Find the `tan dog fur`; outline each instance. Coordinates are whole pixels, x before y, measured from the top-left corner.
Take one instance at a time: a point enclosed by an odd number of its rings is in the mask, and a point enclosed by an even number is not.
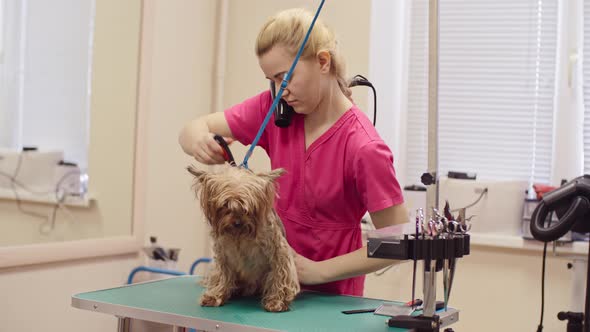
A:
[[[273,312],[286,311],[300,290],[292,250],[285,239],[283,224],[273,208],[276,194],[275,180],[285,172],[281,169],[258,174],[240,167],[225,166],[216,173],[201,171],[189,166],[188,171],[195,176],[195,193],[199,198],[201,207],[210,226],[213,240],[214,264],[204,283],[206,290],[199,301],[202,306],[221,306],[233,295],[262,295],[262,304],[265,310]]]

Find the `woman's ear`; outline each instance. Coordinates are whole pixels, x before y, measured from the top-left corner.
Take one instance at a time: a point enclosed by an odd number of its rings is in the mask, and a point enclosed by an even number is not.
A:
[[[322,50],[317,53],[317,58],[320,68],[321,73],[325,74],[330,72],[331,64],[331,53],[327,50]]]

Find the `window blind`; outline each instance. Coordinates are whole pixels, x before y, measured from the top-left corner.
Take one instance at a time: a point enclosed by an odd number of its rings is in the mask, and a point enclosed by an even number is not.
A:
[[[552,152],[553,104],[557,34],[557,0],[440,0],[439,72],[439,175],[445,175],[450,170],[477,173],[478,178],[530,180],[537,182],[549,182]],[[421,174],[427,169],[428,47],[428,0],[412,0],[409,47],[406,171],[406,184],[419,183]]]
[[[95,0],[74,1],[64,0],[39,1],[0,0],[2,7],[0,22],[2,26],[2,50],[0,63],[0,148],[18,149],[22,146],[35,146],[42,150],[57,150],[64,151],[66,160],[77,163],[83,168],[87,166],[88,152],[90,109],[90,93],[94,24]]]

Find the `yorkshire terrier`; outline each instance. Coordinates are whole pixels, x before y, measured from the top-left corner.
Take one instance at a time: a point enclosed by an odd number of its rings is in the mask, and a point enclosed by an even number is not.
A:
[[[211,235],[213,239],[214,264],[204,282],[206,289],[200,300],[201,306],[221,306],[231,297],[237,295],[247,296],[261,295],[264,309],[271,312],[280,312],[289,310],[289,306],[300,290],[294,259],[294,253],[287,242],[283,225],[273,207],[276,194],[275,180],[284,173],[283,168],[269,172],[256,174],[245,168],[225,165],[220,172],[210,172],[200,171],[189,165],[188,171],[195,176],[195,194],[200,197],[200,204],[206,218],[211,227]]]

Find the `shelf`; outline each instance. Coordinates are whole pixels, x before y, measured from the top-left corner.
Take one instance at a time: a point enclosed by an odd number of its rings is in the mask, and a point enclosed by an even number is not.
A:
[[[18,195],[19,199],[24,202],[53,205],[58,203],[53,193],[43,194],[33,194],[20,191],[19,190]],[[91,202],[95,198],[88,194],[84,197],[72,196],[67,196],[63,204],[67,206],[80,207],[89,207]],[[12,190],[4,188],[0,188],[0,200],[6,200],[17,201],[14,193]]]
[[[543,252],[543,243],[539,241],[523,239],[522,236],[503,234],[470,233],[471,237],[471,245],[475,247],[490,247],[510,249],[537,252]],[[560,242],[556,244],[555,255],[553,252],[553,243],[549,244],[547,249],[548,255],[559,256],[571,256],[588,255],[588,242],[582,241],[576,241],[572,242]]]

